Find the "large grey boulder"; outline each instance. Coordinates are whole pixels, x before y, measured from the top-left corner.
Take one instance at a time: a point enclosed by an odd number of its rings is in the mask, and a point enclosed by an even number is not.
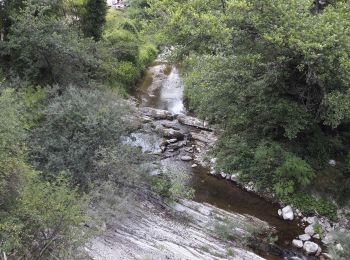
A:
[[[306,254],[311,255],[316,254],[319,250],[319,246],[315,243],[310,241],[306,241],[303,246],[303,248]]]
[[[184,138],[184,134],[179,131],[173,129],[161,128],[160,127],[160,131],[163,136],[163,137],[167,138],[172,139],[182,140]]]
[[[174,119],[174,115],[170,112],[165,110],[158,109],[147,107],[143,107],[142,109],[141,107],[141,112],[145,115],[152,118],[156,120],[163,120],[165,119],[172,120]]]
[[[196,118],[184,115],[179,115],[178,114],[177,119],[181,124],[190,126],[205,130],[209,131],[213,131],[212,130],[209,126],[207,122],[200,120]]]
[[[294,215],[293,210],[291,207],[292,206],[287,206],[283,208],[282,211],[282,216],[284,220],[292,220],[294,219]]]

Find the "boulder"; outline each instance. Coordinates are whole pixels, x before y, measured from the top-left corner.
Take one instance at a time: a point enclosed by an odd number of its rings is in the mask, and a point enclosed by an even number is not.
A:
[[[175,130],[180,130],[180,126],[179,128],[175,123],[171,122],[162,122],[161,125],[166,128],[171,128]]]
[[[187,155],[183,156],[182,155],[180,159],[183,161],[191,161],[192,159],[192,157]]]
[[[165,119],[172,120],[174,119],[174,115],[170,112],[165,110],[158,109],[147,107],[143,107],[142,109],[141,107],[141,112],[145,115],[152,118],[156,120],[163,120]]]
[[[181,124],[190,126],[209,131],[213,131],[212,130],[205,121],[200,120],[196,118],[184,115],[178,115],[177,119]]]
[[[315,243],[310,241],[306,241],[303,246],[303,248],[306,254],[311,255],[313,255],[317,253],[319,249],[319,246]]]
[[[311,236],[313,236],[315,233],[313,225],[312,224],[308,226],[307,226],[304,231],[306,235],[307,234]]]
[[[292,220],[294,219],[294,215],[293,210],[291,207],[292,206],[287,206],[283,208],[282,211],[282,216],[284,220]]]
[[[311,239],[311,236],[308,234],[302,234],[304,235],[299,235],[299,239],[303,241],[307,241]]]
[[[292,245],[297,248],[303,248],[303,241],[295,239],[292,241]]]
[[[167,138],[172,139],[182,140],[184,138],[184,134],[183,134],[179,131],[172,129],[161,128],[160,131],[163,136]]]

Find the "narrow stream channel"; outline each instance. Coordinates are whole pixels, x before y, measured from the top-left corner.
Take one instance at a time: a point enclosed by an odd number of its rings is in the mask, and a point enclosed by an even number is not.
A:
[[[201,167],[192,168],[190,163],[183,162],[179,160],[169,158],[163,162],[176,169],[184,169],[192,175],[191,185],[195,191],[195,201],[208,203],[225,210],[242,214],[254,216],[268,223],[276,229],[278,237],[277,245],[287,252],[294,252],[301,257],[301,254],[291,246],[291,242],[294,238],[303,233],[302,228],[298,226],[298,221],[291,222],[282,220],[277,216],[278,205],[275,205],[252,193],[246,191],[240,188],[231,181],[220,179],[209,174],[209,169]],[[179,73],[179,69],[175,66],[169,66],[163,63],[159,63],[149,68],[142,82],[134,95],[140,101],[140,105],[144,107],[151,107],[166,110],[176,114],[182,113],[186,115],[186,109],[183,102],[183,87]],[[282,259],[283,257],[267,252],[256,252],[268,259]]]

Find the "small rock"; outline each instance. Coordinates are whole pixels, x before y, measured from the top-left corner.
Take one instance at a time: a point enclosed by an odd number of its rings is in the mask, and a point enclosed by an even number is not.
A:
[[[292,245],[298,248],[303,248],[303,241],[295,239],[292,241]]]
[[[294,214],[292,209],[291,206],[287,206],[283,208],[282,211],[282,216],[284,220],[293,220],[294,218]]]
[[[215,170],[211,170],[210,173],[212,175],[216,175],[216,171]]]
[[[303,241],[307,241],[311,239],[311,236],[308,234],[302,234],[304,235],[299,235],[299,239]]]
[[[210,161],[211,164],[216,164],[217,158],[212,158]]]
[[[231,178],[231,176],[227,174],[226,177],[227,180],[230,180]]]
[[[226,178],[227,174],[223,172],[220,173],[220,174],[222,178]]]
[[[185,151],[189,153],[193,153],[193,148],[189,147],[188,147],[184,149],[186,150]]]
[[[313,236],[315,233],[313,226],[314,225],[310,225],[306,227],[304,231],[305,231],[305,234],[307,234],[311,236]]]
[[[191,156],[185,155],[186,156],[182,156],[181,159],[183,161],[191,161],[192,159],[192,157]]]
[[[303,246],[303,248],[306,253],[306,254],[310,255],[312,254],[316,254],[319,249],[319,246],[315,243],[310,241],[306,241]]]
[[[195,164],[191,164],[193,165],[190,167],[195,168],[199,165]]]
[[[169,144],[176,143],[178,140],[175,138],[167,140],[168,145]]]
[[[339,243],[337,244],[336,244],[335,248],[339,251],[344,251],[344,250],[341,244]]]
[[[310,223],[308,224],[313,224],[317,222],[317,218],[315,216],[313,217],[308,217],[306,218],[306,222]]]
[[[312,236],[314,237],[312,238],[318,239],[322,238],[320,236],[320,234],[316,234]]]
[[[331,160],[330,159],[328,163],[330,166],[334,166],[332,167],[336,166],[336,161],[332,159]]]
[[[332,234],[331,233],[327,233],[323,239],[322,238],[322,243],[326,245],[331,244],[334,240],[334,238]]]
[[[278,211],[278,214],[281,218],[282,214],[282,210],[280,208]]]

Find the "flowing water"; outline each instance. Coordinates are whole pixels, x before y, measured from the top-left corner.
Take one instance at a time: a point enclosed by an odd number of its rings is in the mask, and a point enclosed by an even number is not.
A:
[[[294,238],[303,233],[302,229],[297,221],[290,222],[282,220],[277,216],[278,206],[269,202],[253,193],[245,191],[230,181],[218,178],[209,174],[209,169],[201,167],[192,168],[190,163],[186,163],[177,159],[168,158],[162,163],[177,170],[184,170],[192,175],[191,185],[195,191],[195,201],[208,203],[225,210],[254,216],[268,223],[276,229],[278,237],[277,245],[286,253],[294,252],[300,255],[300,252],[295,251],[291,246],[291,242]],[[151,67],[147,72],[142,83],[136,91],[135,96],[140,102],[141,106],[167,110],[174,113],[186,113],[186,109],[183,102],[183,87],[179,73],[179,69],[175,66],[169,66],[163,63],[159,63]],[[268,259],[281,259],[284,257],[276,256],[270,252],[258,252],[256,252]]]

